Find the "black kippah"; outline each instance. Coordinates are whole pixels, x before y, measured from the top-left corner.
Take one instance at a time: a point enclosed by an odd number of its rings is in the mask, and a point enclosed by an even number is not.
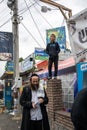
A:
[[[39,75],[38,75],[35,73],[31,75],[31,79],[33,76],[37,76],[39,79]]]

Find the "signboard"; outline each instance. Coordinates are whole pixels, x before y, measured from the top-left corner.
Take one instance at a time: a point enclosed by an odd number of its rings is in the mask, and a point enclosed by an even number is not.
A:
[[[71,46],[76,60],[76,63],[86,61],[87,59],[87,9],[84,10],[78,14],[70,18],[71,19],[67,22],[68,26],[69,33]]]
[[[78,87],[78,91],[79,91],[84,88],[87,87],[87,62],[81,62],[79,63],[78,63],[76,67],[77,67],[77,73]]]
[[[6,32],[0,32],[0,60],[3,60],[4,61],[13,59],[13,37],[12,33]]]
[[[5,70],[8,72],[13,72],[14,70],[14,63],[12,61],[8,61],[6,64]]]
[[[7,82],[6,80],[5,87],[5,95],[4,93],[5,99],[5,105],[7,109],[11,109],[12,107],[12,93],[11,89],[12,85],[11,87],[12,83],[12,82],[8,80]]]
[[[34,54],[29,55],[26,59],[25,57],[24,61],[21,62],[21,69],[20,67],[21,72],[24,72],[33,68],[34,60],[33,61],[34,57]]]
[[[60,47],[61,51],[65,51],[66,47],[66,36],[65,27],[63,26],[61,27],[50,29],[46,31],[46,37],[47,35],[46,40],[47,41],[45,42],[50,43],[50,36],[51,34],[55,34],[56,38],[56,40],[58,43]]]
[[[47,60],[48,59],[48,55],[44,50],[43,48],[35,48],[35,60]]]

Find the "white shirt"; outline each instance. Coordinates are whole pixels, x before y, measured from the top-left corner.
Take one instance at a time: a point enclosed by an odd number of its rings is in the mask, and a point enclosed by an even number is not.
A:
[[[40,97],[44,98],[44,96],[45,96],[43,87],[40,86],[37,91],[32,91],[32,103],[33,101],[36,105],[36,108],[33,108],[30,110],[31,120],[42,120],[42,115],[40,106],[38,98]]]

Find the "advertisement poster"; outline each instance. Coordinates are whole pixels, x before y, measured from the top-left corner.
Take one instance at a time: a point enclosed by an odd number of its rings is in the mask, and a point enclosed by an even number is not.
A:
[[[76,63],[82,62],[87,60],[87,9],[86,9],[82,11],[76,15],[71,17],[69,21],[67,23],[69,32],[70,42],[72,49],[73,52],[75,57]]]
[[[55,34],[56,38],[56,41],[59,43],[61,51],[64,51],[66,48],[66,35],[65,26],[63,26],[61,27],[55,28],[47,30],[46,33],[46,43],[50,43],[50,36],[51,34]]]
[[[6,32],[0,32],[0,60],[3,61],[12,60],[13,58],[13,37],[12,33]]]
[[[9,61],[6,63],[5,70],[9,72],[13,72],[14,70],[14,63],[11,61]]]
[[[87,87],[87,62],[80,62],[82,63],[78,63],[76,67],[77,67],[77,73],[78,87],[78,91],[79,91],[84,88]]]
[[[5,91],[4,95],[5,101],[5,105],[7,109],[11,109],[12,107],[12,90],[11,92],[12,82],[9,80],[8,79],[5,83]]]
[[[44,50],[43,48],[35,48],[35,60],[48,60],[48,55]]]

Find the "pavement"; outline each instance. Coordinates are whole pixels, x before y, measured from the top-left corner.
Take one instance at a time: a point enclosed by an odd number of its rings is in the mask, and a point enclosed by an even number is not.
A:
[[[8,114],[10,113],[1,113],[0,116],[0,130],[20,130],[21,119],[18,117],[13,117],[15,116]]]

